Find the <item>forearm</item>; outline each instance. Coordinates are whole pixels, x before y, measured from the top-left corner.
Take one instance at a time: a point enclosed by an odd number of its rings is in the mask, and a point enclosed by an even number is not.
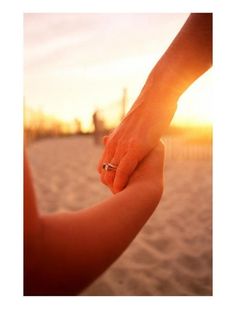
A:
[[[190,15],[186,22],[167,50],[158,62],[151,73],[150,78],[156,86],[160,85],[162,89],[172,92],[179,96],[198,78],[211,67],[212,63],[212,13],[195,13]]]
[[[42,253],[38,267],[39,271],[33,281],[37,284],[35,291],[40,294],[59,295],[73,295],[86,286],[105,270],[125,249],[134,238],[150,216],[159,202],[160,194],[139,182],[139,183],[128,186],[127,189],[113,196],[109,199],[95,206],[77,213],[69,213],[45,216],[41,218],[43,230]]]
[[[204,13],[200,14],[196,14],[191,14],[182,28],[170,46],[152,70],[139,96],[126,117],[128,121],[123,120],[129,124],[129,120],[133,117],[135,122],[142,122],[142,118],[154,127],[149,126],[148,129],[151,133],[151,141],[154,137],[157,141],[167,129],[173,117],[177,107],[177,102],[179,98],[190,85],[212,66],[212,14]],[[133,125],[132,120],[130,125]]]

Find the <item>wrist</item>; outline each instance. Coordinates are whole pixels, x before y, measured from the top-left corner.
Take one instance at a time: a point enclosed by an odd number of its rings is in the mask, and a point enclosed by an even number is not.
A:
[[[163,107],[167,107],[171,105],[176,105],[178,100],[182,93],[181,88],[176,86],[176,82],[174,82],[174,75],[170,72],[165,72],[160,68],[155,67],[148,77],[143,88],[142,89],[138,97],[132,107],[129,113],[131,113],[138,108],[142,107],[142,110],[147,110],[147,112],[152,112],[152,114],[156,114],[154,112]]]
[[[162,65],[161,60],[154,68],[151,72],[146,82],[147,85],[147,89],[149,89],[149,96],[155,99],[155,97],[159,99],[160,98],[166,98],[167,100],[174,101],[176,102],[182,94],[182,89],[179,84],[179,82],[181,78],[177,76],[170,66],[167,67]]]

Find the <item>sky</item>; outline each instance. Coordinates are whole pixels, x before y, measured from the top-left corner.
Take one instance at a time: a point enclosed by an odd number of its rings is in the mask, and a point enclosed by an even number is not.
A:
[[[45,14],[35,13],[26,13],[24,17],[24,101],[26,105],[67,121],[77,118],[81,119],[83,128],[88,129],[91,123],[91,115],[95,109],[100,109],[102,114],[111,120],[116,118],[119,111],[119,103],[122,98],[123,89],[127,87],[127,96],[128,110],[140,92],[150,71],[165,51],[186,20],[189,14],[163,14],[158,13],[124,14],[111,13],[105,14],[95,13],[91,14],[83,13],[62,14],[54,13]],[[178,109],[173,121],[175,123],[206,123],[211,122],[211,87],[212,73],[210,69],[191,86],[179,100]]]

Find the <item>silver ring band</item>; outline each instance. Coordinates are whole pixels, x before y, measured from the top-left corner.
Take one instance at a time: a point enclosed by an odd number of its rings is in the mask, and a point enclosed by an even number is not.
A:
[[[102,168],[106,171],[115,171],[117,169],[117,165],[115,165],[111,163],[103,163],[103,164]]]

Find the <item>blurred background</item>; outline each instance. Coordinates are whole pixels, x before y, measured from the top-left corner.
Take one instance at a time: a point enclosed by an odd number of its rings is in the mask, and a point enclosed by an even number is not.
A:
[[[25,75],[24,86],[25,130],[30,140],[44,135],[68,135],[78,133],[91,133],[94,129],[93,115],[96,111],[99,120],[101,129],[108,130],[118,125],[122,117],[129,109],[139,94],[149,73],[182,26],[189,14],[25,14],[24,25],[24,69]],[[179,107],[172,124],[176,126],[209,126],[211,122],[211,101],[210,97],[211,89],[211,70],[197,81],[181,99],[179,103]]]
[[[96,166],[103,149],[100,139],[118,125],[138,96],[151,70],[167,48],[190,14],[159,14],[153,13],[143,14],[50,14],[28,13],[24,15],[24,132],[25,144],[31,166],[40,212],[51,212],[64,210],[73,211],[91,206],[110,195],[108,189],[101,185],[96,170]],[[129,248],[112,267],[81,295],[211,295],[212,291],[211,226],[212,228],[211,203],[212,116],[212,73],[210,69],[188,89],[178,102],[178,108],[169,130],[164,137],[166,148],[165,179],[165,191],[158,209]]]

